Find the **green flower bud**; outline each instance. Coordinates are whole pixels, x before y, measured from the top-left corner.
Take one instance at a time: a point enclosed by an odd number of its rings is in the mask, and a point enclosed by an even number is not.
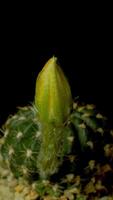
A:
[[[70,87],[68,82],[63,72],[60,67],[57,63],[57,58],[55,57],[51,57],[45,65],[42,70],[39,74],[37,78],[36,84],[35,99],[35,105],[38,110],[40,119],[43,122],[47,123],[52,122],[56,124],[60,124],[64,122],[68,116],[70,112],[72,103],[72,99]]]

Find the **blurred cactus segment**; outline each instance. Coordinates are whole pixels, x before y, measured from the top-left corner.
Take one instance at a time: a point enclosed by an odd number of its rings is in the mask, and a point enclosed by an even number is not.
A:
[[[102,137],[104,133],[104,129],[106,122],[106,118],[99,113],[97,111],[94,106],[88,105],[81,105],[79,104],[73,112],[70,117],[71,121],[75,128],[77,135],[78,140],[79,144],[80,142],[81,150],[85,150],[83,149],[89,146],[88,145],[94,142],[98,143],[95,140],[99,139],[101,134]],[[100,134],[95,134],[98,132],[98,133],[100,132]]]

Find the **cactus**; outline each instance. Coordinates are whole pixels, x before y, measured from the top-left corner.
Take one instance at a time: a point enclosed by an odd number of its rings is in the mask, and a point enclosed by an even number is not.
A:
[[[4,127],[5,131],[4,139],[4,143],[1,150],[5,159],[13,172],[17,177],[21,175],[28,176],[33,173],[36,172],[36,164],[35,164],[39,150],[40,146],[40,134],[41,136],[40,128],[40,124],[36,122],[36,111],[33,107],[29,106],[28,107],[20,108],[19,109],[16,115],[13,116],[8,119]]]
[[[1,154],[5,162],[14,175],[18,180],[22,177],[23,180],[28,180],[29,184],[33,184],[38,196],[42,199],[46,197],[53,200],[58,199],[91,199],[95,196],[95,199],[109,194],[113,195],[113,132],[109,127],[107,118],[97,111],[94,105],[80,103],[78,100],[73,101],[69,84],[55,57],[52,57],[46,64],[39,74],[36,82],[35,99],[32,105],[24,107],[19,107],[17,113],[9,118],[3,126],[3,131],[4,135],[1,139]]]

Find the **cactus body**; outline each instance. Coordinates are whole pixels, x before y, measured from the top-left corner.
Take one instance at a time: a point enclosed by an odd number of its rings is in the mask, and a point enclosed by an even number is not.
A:
[[[73,157],[74,156],[79,156],[79,154],[89,151],[91,154],[97,151],[97,149],[103,148],[102,151],[104,150],[105,139],[107,136],[104,129],[102,129],[103,124],[104,126],[105,121],[104,117],[97,112],[94,107],[90,108],[86,105],[82,106],[78,104],[76,108],[72,112],[69,118],[66,123],[61,125],[63,126],[56,127],[52,124],[48,127],[41,125],[37,118],[37,111],[32,106],[20,108],[16,115],[8,119],[4,127],[5,131],[4,142],[1,149],[3,156],[8,162],[12,171],[14,172],[16,176],[24,175],[25,176],[29,176],[34,173],[38,173],[41,178],[47,178],[55,173],[57,173],[60,165],[62,165],[67,156],[70,160],[70,156],[74,153]],[[41,135],[44,134],[44,136]]]
[[[55,59],[53,56],[47,63],[37,78],[35,100],[35,105],[19,108],[17,114],[10,116],[3,127],[4,136],[2,138],[0,143],[2,156],[10,169],[17,178],[22,177],[30,178],[37,193],[39,199],[43,199],[44,195],[48,199],[56,200],[67,199],[71,200],[76,199],[93,199],[93,196],[97,196],[96,200],[102,196],[110,194],[113,195],[113,131],[108,128],[106,118],[96,110],[95,105],[83,104],[74,101],[72,107],[72,99],[69,85],[63,73],[57,64]],[[35,176],[35,182],[34,179],[34,174]]]
[[[29,106],[29,107],[20,108],[16,115],[13,116],[8,119],[4,127],[4,134],[5,132],[4,139],[4,143],[1,149],[1,151],[3,155],[5,160],[6,160],[14,174],[17,176],[23,175],[27,177],[31,175],[32,174],[37,172],[36,165],[37,153],[38,155],[40,144],[40,137],[41,133],[40,128],[40,124],[36,122],[36,113],[34,108]]]
[[[58,171],[58,166],[62,163],[63,157],[64,155],[68,154],[71,150],[71,145],[68,139],[72,134],[72,130],[67,127],[61,126],[63,127],[56,128],[52,126],[48,129],[48,125],[47,127],[43,127],[44,130],[42,131],[42,127],[40,123],[37,119],[37,111],[31,106],[27,107],[19,108],[17,114],[9,118],[4,126],[4,139],[3,144],[1,150],[1,152],[4,158],[7,162],[15,176],[24,176],[29,177],[33,174],[39,174],[41,178],[46,178],[51,175]],[[44,134],[45,141],[42,136],[42,132],[45,132]]]

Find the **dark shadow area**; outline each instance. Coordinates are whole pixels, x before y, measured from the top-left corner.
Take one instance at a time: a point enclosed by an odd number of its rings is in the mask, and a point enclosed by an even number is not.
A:
[[[49,23],[45,24],[36,22],[33,23],[29,20],[20,24],[18,20],[14,23],[10,24],[10,26],[8,21],[3,30],[1,41],[1,48],[0,71],[0,125],[4,122],[9,114],[15,112],[17,106],[23,106],[28,104],[33,101],[35,90],[35,83],[37,75],[47,60],[54,55],[58,57],[61,66],[68,79],[71,86],[73,97],[79,96],[83,102],[96,104],[99,109],[109,117],[113,117],[112,77],[112,67],[113,65],[111,49],[112,45],[111,36],[111,26],[105,21],[99,21],[99,19],[85,19],[81,18],[77,23],[69,23],[61,21],[61,28],[54,25],[51,27]],[[11,30],[8,33],[5,29]]]

